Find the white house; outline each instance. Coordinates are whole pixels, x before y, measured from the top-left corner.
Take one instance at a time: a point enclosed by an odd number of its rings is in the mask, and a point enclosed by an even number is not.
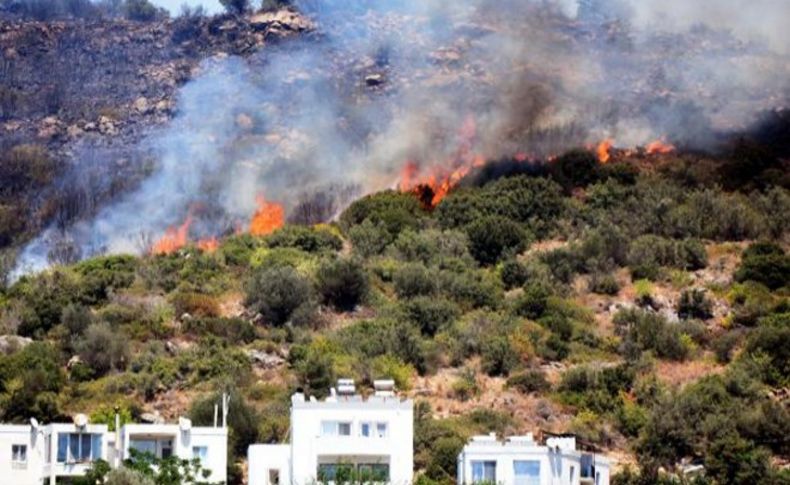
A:
[[[126,424],[117,432],[110,432],[107,425],[90,424],[84,415],[76,415],[73,423],[56,423],[41,425],[34,419],[27,425],[0,425],[0,483],[19,485],[40,485],[47,482],[51,485],[65,478],[83,476],[96,460],[102,459],[115,466],[129,456],[129,447],[152,452],[160,458],[172,455],[187,459],[200,458],[204,468],[212,472],[209,478],[210,482],[223,483],[226,479],[227,455],[227,427],[191,427],[191,423],[182,419],[178,425],[152,424]]]
[[[96,459],[110,460],[108,448],[110,436],[106,425],[89,424],[83,415],[78,415],[73,423],[55,423],[42,426],[32,419],[30,425],[0,425],[0,476],[12,483],[20,485],[38,485],[47,481],[53,485],[58,478],[82,476]]]
[[[401,399],[394,394],[394,381],[375,381],[375,393],[366,399],[356,393],[353,381],[341,379],[329,397],[321,401],[297,393],[292,396],[290,444],[278,445],[251,445],[248,451],[249,485],[295,484],[300,485],[316,482],[332,482],[335,478],[355,476],[365,481],[399,484],[411,484],[413,476],[413,401]]]
[[[199,458],[203,470],[207,470],[212,473],[205,479],[212,483],[225,483],[227,476],[227,427],[193,427],[188,419],[181,418],[178,424],[126,424],[121,428],[119,449],[121,461],[130,457],[130,449],[151,453],[159,459],[173,456],[189,460]]]
[[[548,437],[544,445],[537,443],[531,435],[510,437],[503,441],[498,441],[495,434],[473,437],[458,456],[457,481],[458,485],[484,482],[519,485],[609,485],[609,461],[601,455],[577,450],[575,437],[569,436]]]

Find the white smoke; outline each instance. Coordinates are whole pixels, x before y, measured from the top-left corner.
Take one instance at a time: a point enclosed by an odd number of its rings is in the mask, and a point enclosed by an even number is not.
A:
[[[254,210],[257,194],[284,204],[290,213],[309,195],[325,191],[340,207],[350,196],[391,187],[407,159],[425,167],[447,164],[463,148],[492,159],[520,152],[543,156],[611,136],[624,145],[642,144],[664,136],[677,143],[699,146],[709,142],[713,129],[731,129],[749,123],[759,111],[786,101],[789,67],[780,30],[762,29],[767,45],[756,44],[759,19],[772,26],[787,7],[786,1],[760,0],[765,10],[738,15],[734,9],[745,2],[722,0],[693,2],[647,2],[632,0],[587,0],[587,11],[566,0],[466,0],[455,2],[408,0],[377,2],[370,0],[302,0],[300,8],[316,19],[321,36],[282,42],[246,59],[229,57],[206,61],[202,73],[180,90],[176,117],[160,132],[152,133],[141,147],[152,152],[158,162],[156,171],[137,189],[66,230],[83,257],[104,252],[141,252],[147,242],[184,220],[190,210],[199,212],[192,236],[221,235],[246,224]],[[52,227],[22,251],[16,275],[45,267],[57,231]],[[583,19],[591,12],[601,13],[602,19]]]

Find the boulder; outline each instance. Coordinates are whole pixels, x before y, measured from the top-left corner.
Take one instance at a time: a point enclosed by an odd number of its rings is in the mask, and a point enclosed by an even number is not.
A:
[[[13,335],[2,335],[0,338],[0,354],[6,355],[14,352],[18,350],[23,348],[34,341],[30,338]]]
[[[252,349],[247,351],[247,353],[252,362],[257,366],[266,369],[270,369],[282,366],[287,361],[278,355]]]

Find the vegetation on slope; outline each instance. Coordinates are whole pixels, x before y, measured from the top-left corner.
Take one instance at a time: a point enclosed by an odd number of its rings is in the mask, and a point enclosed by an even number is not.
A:
[[[786,251],[790,190],[751,180],[728,192],[719,186],[727,170],[690,171],[687,158],[670,156],[658,168],[636,169],[638,160],[610,165],[582,163],[590,155],[574,152],[541,174],[494,177],[455,190],[434,209],[426,209],[412,193],[383,192],[357,200],[334,224],[311,227],[287,226],[266,237],[231,236],[213,253],[190,247],[173,254],[143,257],[105,256],[23,278],[0,293],[0,328],[34,341],[14,340],[0,358],[0,421],[22,422],[33,416],[45,422],[88,411],[94,421],[111,422],[113,406],[120,406],[124,419],[136,419],[144,412],[157,411],[170,418],[188,412],[199,425],[210,423],[217,391],[234,392],[230,416],[234,481],[241,480],[236,464],[252,441],[277,442],[286,439],[290,393],[298,387],[322,397],[338,377],[353,377],[365,388],[376,378],[391,377],[416,398],[415,453],[421,483],[452,483],[457,452],[473,432],[524,432],[536,425],[555,431],[572,431],[590,443],[629,456],[641,469],[626,469],[618,477],[619,483],[656,483],[679,464],[694,461],[705,465],[709,483],[785,483],[789,475],[778,466],[789,454],[788,376],[790,256]],[[666,369],[689,371],[690,378],[673,379]],[[517,410],[527,404],[537,406],[535,415],[526,417]],[[502,401],[484,406],[492,388]]]

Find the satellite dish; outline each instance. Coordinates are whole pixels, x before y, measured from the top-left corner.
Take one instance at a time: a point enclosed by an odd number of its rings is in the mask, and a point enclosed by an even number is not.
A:
[[[38,420],[34,417],[31,417],[33,418],[30,418],[30,423],[33,429],[35,430],[39,428],[39,424]]]
[[[75,425],[80,428],[84,428],[88,423],[88,417],[84,414],[80,413],[80,414],[75,415],[73,419]]]
[[[190,419],[182,417],[178,417],[180,418],[178,420],[180,429],[185,432],[190,430],[192,426],[192,423]]]

